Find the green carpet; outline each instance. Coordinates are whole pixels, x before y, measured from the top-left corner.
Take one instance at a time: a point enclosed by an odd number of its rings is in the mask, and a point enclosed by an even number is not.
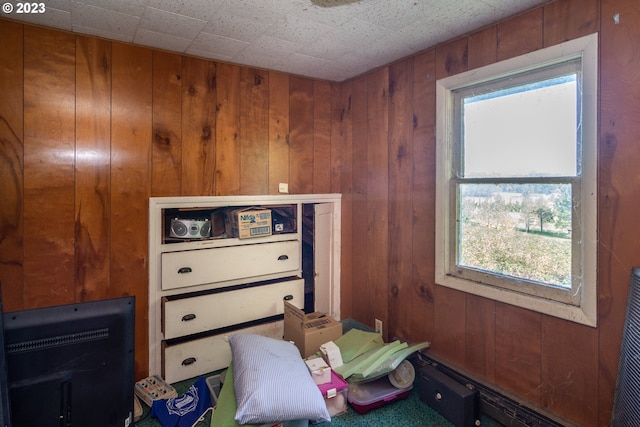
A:
[[[406,399],[393,402],[385,406],[371,410],[365,414],[358,414],[349,406],[347,413],[333,418],[331,422],[313,424],[309,426],[318,427],[396,427],[400,426],[405,427],[431,426],[436,427],[450,427],[455,426],[420,400],[417,382],[409,395]],[[162,427],[156,419],[149,417],[149,409],[143,402],[144,413],[143,418],[133,425],[136,427]],[[187,380],[174,385],[179,394],[184,393],[195,380]],[[481,420],[482,427],[496,427],[501,425],[484,416]],[[210,416],[206,415],[204,420],[195,427],[210,427]]]

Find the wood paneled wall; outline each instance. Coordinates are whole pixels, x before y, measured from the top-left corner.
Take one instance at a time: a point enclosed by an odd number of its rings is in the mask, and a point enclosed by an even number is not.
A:
[[[0,53],[0,274],[7,310],[34,307],[132,294],[137,296],[137,377],[147,374],[147,200],[148,196],[276,194],[279,182],[288,182],[291,193],[342,192],[342,315],[373,326],[374,317],[384,321],[387,336],[430,341],[433,354],[565,418],[584,426],[608,426],[613,398],[630,268],[640,264],[640,233],[635,220],[640,203],[640,149],[637,140],[640,135],[640,60],[635,52],[640,36],[640,9],[634,0],[559,0],[339,84],[199,59],[0,20],[0,35],[5,43]],[[600,87],[598,328],[590,328],[438,286],[434,283],[435,171],[435,80],[594,32],[600,33]]]
[[[640,230],[633,221],[640,207],[640,118],[640,60],[634,50],[640,41],[640,8],[634,0],[559,0],[441,45],[344,83],[337,99],[340,123],[336,124],[345,152],[342,157],[344,199],[351,205],[343,234],[344,264],[349,264],[343,272],[343,313],[373,327],[374,317],[385,321],[387,338],[399,337],[430,341],[432,354],[581,426],[607,426],[610,419],[631,266],[640,264]],[[595,32],[600,32],[600,73],[599,228],[598,283],[599,307],[598,328],[591,328],[447,288],[434,284],[435,146],[435,80]],[[619,13],[619,24],[612,18]]]
[[[290,193],[323,193],[340,190],[340,171],[335,165],[339,149],[331,146],[332,94],[338,92],[336,84],[234,65],[218,63],[90,37],[0,20],[0,35],[8,44],[0,52],[0,243],[0,276],[6,311],[132,295],[136,295],[136,377],[146,376],[148,363],[148,197],[153,196],[181,196],[259,194],[277,194],[279,182],[289,183]]]

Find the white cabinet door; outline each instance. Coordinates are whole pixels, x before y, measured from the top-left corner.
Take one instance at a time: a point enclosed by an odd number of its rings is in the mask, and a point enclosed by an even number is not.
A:
[[[300,268],[301,250],[299,240],[291,241],[276,242],[174,252],[162,253],[161,257],[162,285],[163,290],[175,289],[204,284],[213,284],[209,289],[227,286],[225,282],[267,275],[279,275],[283,278],[287,275],[294,275]]]

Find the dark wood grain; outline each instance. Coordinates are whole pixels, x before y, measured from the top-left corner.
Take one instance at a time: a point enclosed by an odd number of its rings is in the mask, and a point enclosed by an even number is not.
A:
[[[290,84],[289,114],[290,138],[289,164],[290,174],[289,192],[296,194],[312,193],[313,188],[313,179],[314,127],[314,104],[313,100],[314,88],[314,80],[300,77],[290,77]]]
[[[216,175],[216,119],[216,64],[212,62],[194,58],[184,57],[182,65],[182,195],[200,196],[214,194]],[[232,170],[237,174],[237,168]]]
[[[111,226],[111,182],[110,163],[111,141],[111,70],[112,63],[110,42],[92,38],[76,37],[76,64],[75,185],[75,285],[76,301],[98,300],[109,297],[110,282]]]
[[[182,68],[182,56],[175,54],[153,51],[153,133],[151,191],[151,196],[180,196],[182,188]]]
[[[290,153],[289,120],[289,75],[282,73],[270,72],[269,79],[269,109],[268,113],[269,127],[268,133],[269,145],[268,151],[269,159],[268,171],[269,177],[269,194],[279,194],[279,183],[289,183],[290,179],[290,172],[289,157]]]
[[[75,255],[74,226],[75,208],[74,179],[75,145],[75,39],[73,35],[43,28],[25,27],[24,36],[24,195],[23,203],[24,215],[24,303],[26,307],[37,307],[75,302]]]
[[[0,279],[4,308],[11,311],[23,308],[23,299],[24,293],[23,280],[24,270],[23,266],[24,188],[23,163],[24,159],[23,144],[23,110],[24,93],[23,88],[23,26],[9,21],[0,20],[0,35],[4,45],[0,52],[0,88],[0,98],[4,100],[0,105],[0,184],[0,237]]]
[[[269,184],[268,180],[269,176],[269,120],[268,116],[269,90],[269,73],[261,70],[242,67],[240,75],[240,127],[239,131],[240,137],[240,194],[268,194]]]
[[[148,295],[148,233],[143,232],[148,229],[148,199],[150,192],[152,141],[152,58],[150,50],[114,42],[112,50],[111,183],[111,280],[108,291],[111,296],[136,295]],[[147,329],[148,325],[148,298],[136,297],[136,377],[141,377],[147,371],[148,361]]]
[[[389,305],[387,327],[391,332],[390,336],[404,337],[413,336],[413,306],[405,303],[411,298],[412,292],[413,231],[409,223],[413,222],[412,186],[413,182],[413,119],[414,115],[413,106],[414,70],[413,57],[389,66],[389,132],[390,136],[388,153],[389,173],[388,195],[389,203],[389,228],[389,256],[388,279]]]

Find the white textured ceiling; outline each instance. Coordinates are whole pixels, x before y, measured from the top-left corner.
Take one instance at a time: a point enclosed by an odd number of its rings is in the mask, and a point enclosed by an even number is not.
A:
[[[135,44],[217,60],[334,81],[341,81],[521,12],[544,3],[549,0],[81,0],[44,0],[45,12],[40,14],[3,13],[7,18]],[[16,0],[3,0],[7,3],[17,4]]]

